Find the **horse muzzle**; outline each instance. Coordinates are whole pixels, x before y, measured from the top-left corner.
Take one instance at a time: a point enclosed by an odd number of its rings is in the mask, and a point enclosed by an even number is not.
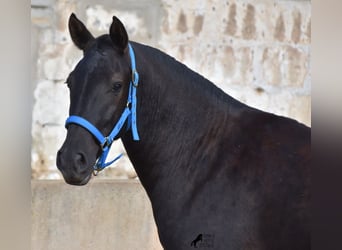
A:
[[[63,146],[58,152],[56,161],[57,167],[61,172],[66,183],[73,185],[84,185],[88,183],[91,178],[93,170],[92,166],[89,162],[85,153],[79,152],[70,154]]]

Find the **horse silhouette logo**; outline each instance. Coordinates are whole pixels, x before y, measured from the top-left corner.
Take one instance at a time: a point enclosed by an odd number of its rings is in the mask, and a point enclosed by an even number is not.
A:
[[[191,246],[194,246],[194,248],[197,248],[197,244],[199,241],[202,242],[203,235],[201,234],[200,234],[191,242]]]

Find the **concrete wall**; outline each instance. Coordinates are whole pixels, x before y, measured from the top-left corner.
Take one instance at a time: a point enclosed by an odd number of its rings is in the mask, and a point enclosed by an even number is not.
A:
[[[64,123],[68,109],[68,91],[63,82],[82,55],[71,42],[67,29],[67,21],[71,12],[75,12],[86,24],[95,35],[107,33],[113,15],[117,15],[125,24],[131,39],[157,47],[181,61],[216,84],[232,96],[247,104],[263,110],[294,118],[308,125],[311,125],[311,69],[310,60],[311,24],[311,1],[271,0],[233,0],[229,1],[215,0],[191,0],[187,1],[167,0],[142,0],[138,1],[128,0],[32,0],[32,57],[35,104],[33,114],[32,134],[33,138],[32,160],[33,178],[42,179],[55,179],[60,177],[55,165],[55,154],[65,138]],[[110,168],[102,173],[99,178],[134,178],[136,175],[126,156],[118,163],[116,168]],[[125,151],[120,143],[116,143],[113,154]]]
[[[111,180],[92,180],[87,186],[77,187],[68,185],[61,181],[32,181],[32,211],[31,250],[121,250],[125,249],[134,250],[155,250],[162,249],[158,237],[149,201],[145,192],[139,182],[134,180],[127,181]]]

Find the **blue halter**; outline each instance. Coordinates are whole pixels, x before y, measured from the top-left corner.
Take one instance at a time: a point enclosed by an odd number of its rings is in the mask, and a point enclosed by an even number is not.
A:
[[[131,129],[133,137],[133,140],[138,141],[140,140],[137,129],[136,114],[136,107],[137,103],[136,94],[136,89],[138,85],[139,79],[139,75],[136,69],[135,58],[134,52],[132,46],[128,44],[130,59],[131,57],[132,76],[132,80],[130,81],[128,98],[126,107],[123,112],[120,118],[109,135],[105,137],[95,126],[85,119],[81,117],[76,115],[72,115],[67,118],[65,125],[66,129],[69,124],[76,124],[88,130],[98,141],[101,147],[102,153],[98,159],[94,166],[94,175],[97,175],[99,171],[103,170],[103,169],[122,157],[122,154],[121,154],[111,161],[107,162],[106,163],[106,159],[110,150],[112,144],[114,140],[119,133],[127,119],[128,125],[128,130]]]

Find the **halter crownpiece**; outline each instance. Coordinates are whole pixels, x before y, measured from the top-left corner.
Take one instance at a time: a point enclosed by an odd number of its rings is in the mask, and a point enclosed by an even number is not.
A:
[[[129,53],[131,61],[132,75],[132,80],[130,81],[128,98],[127,99],[127,104],[120,118],[109,135],[105,136],[91,123],[85,119],[81,117],[76,115],[72,115],[68,117],[66,121],[65,126],[67,128],[69,124],[76,124],[88,130],[98,141],[101,147],[102,153],[96,162],[94,166],[94,175],[99,174],[97,173],[110,165],[114,162],[122,157],[122,154],[121,154],[111,161],[107,162],[106,163],[106,159],[110,150],[112,144],[117,136],[121,130],[127,120],[128,126],[127,130],[131,129],[132,134],[134,142],[140,140],[137,128],[136,113],[137,100],[136,95],[136,90],[138,86],[139,80],[139,75],[136,69],[135,56],[134,51],[130,43],[128,43]]]

